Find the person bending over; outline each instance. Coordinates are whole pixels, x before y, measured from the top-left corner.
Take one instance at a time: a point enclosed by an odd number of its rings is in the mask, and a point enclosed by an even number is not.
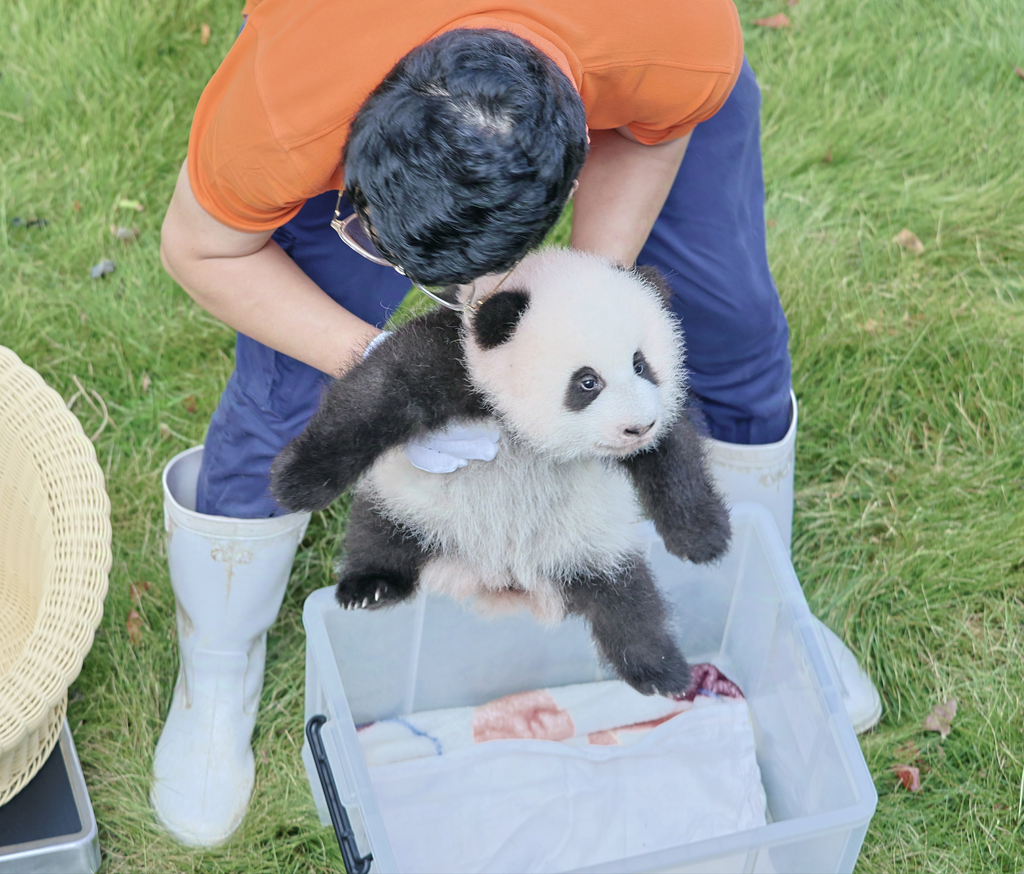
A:
[[[550,231],[574,190],[571,245],[620,262],[656,266],[673,286],[672,306],[685,326],[690,387],[712,439],[711,465],[728,499],[758,501],[771,509],[787,547],[791,531],[796,405],[791,388],[788,328],[766,260],[759,122],[760,92],[744,54],[738,16],[730,0],[667,4],[653,0],[508,0],[498,12],[475,0],[355,3],[348,0],[249,0],[242,32],[198,101],[188,148],[163,225],[161,256],[167,271],[203,308],[238,331],[235,364],[203,444],[172,459],[164,473],[171,580],[177,599],[181,670],[154,760],[153,804],[161,823],[186,844],[211,845],[224,841],[242,821],[254,783],[251,739],[263,678],[266,632],[276,616],[308,515],[287,516],[269,493],[269,467],[276,454],[305,427],[326,382],[357,362],[413,284],[443,285],[508,271]],[[416,464],[441,476],[472,459],[494,458],[494,435],[475,432],[429,435],[406,451]],[[878,721],[878,696],[847,648],[821,626],[848,690],[848,708],[859,729]]]

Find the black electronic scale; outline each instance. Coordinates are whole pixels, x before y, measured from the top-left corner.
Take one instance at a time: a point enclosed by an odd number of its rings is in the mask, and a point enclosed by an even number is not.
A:
[[[94,874],[100,866],[100,856],[97,825],[69,727],[65,721],[57,744],[42,768],[20,792],[0,808],[0,874]]]

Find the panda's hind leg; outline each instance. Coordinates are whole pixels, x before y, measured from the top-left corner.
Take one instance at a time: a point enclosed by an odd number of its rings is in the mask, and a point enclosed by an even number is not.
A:
[[[594,640],[602,657],[621,678],[644,695],[656,694],[679,697],[687,692],[691,679],[690,668],[669,630],[667,609],[649,568],[641,556],[635,556],[616,574],[579,575],[566,585],[564,594],[567,611],[581,616],[589,622]]]
[[[364,497],[356,496],[350,514],[344,549],[345,554],[338,577],[336,595],[338,602],[346,609],[374,609],[392,605],[411,597],[416,592],[422,567],[430,556],[412,533],[396,525],[384,517]]]

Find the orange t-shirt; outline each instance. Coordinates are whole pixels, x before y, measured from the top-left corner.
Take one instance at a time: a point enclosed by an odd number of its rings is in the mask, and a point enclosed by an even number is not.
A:
[[[683,136],[721,107],[739,75],[743,53],[741,28],[732,0],[507,0],[500,5],[480,0],[248,0],[246,26],[202,94],[190,133],[188,168],[192,189],[201,206],[223,223],[244,231],[265,231],[279,227],[295,215],[308,198],[342,187],[340,160],[349,125],[360,105],[402,56],[438,34],[456,28],[497,28],[517,33],[553,59],[572,80],[581,94],[589,126],[594,129],[628,128],[641,143],[653,144]]]

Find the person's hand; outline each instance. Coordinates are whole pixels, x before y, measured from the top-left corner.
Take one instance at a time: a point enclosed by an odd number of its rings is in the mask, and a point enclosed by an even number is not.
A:
[[[485,425],[466,425],[452,424],[446,427],[410,440],[403,450],[410,463],[419,469],[431,473],[450,473],[468,464],[469,460],[491,461],[496,457],[500,433],[496,427]],[[363,358],[368,357],[377,346],[385,341],[392,332],[384,331],[373,339],[364,350]]]
[[[467,465],[470,460],[492,461],[497,453],[500,434],[497,428],[487,425],[466,425],[452,424],[409,441],[404,448],[405,455],[414,466],[421,470],[432,473],[449,473]]]

